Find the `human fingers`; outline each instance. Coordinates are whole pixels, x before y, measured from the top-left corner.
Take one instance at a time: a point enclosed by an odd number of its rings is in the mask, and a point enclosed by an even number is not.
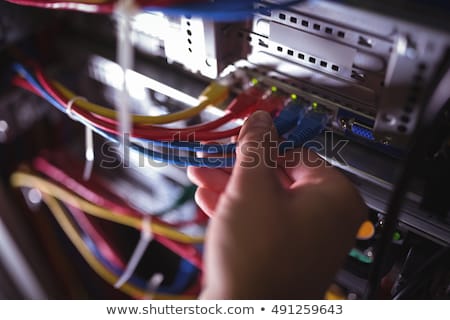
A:
[[[190,180],[200,188],[205,188],[213,190],[220,193],[224,191],[227,184],[230,178],[230,173],[225,171],[220,168],[206,168],[192,167],[188,167],[187,173]]]
[[[267,187],[271,189],[280,187],[279,181],[276,175],[276,163],[272,163],[271,152],[271,143],[277,139],[277,135],[270,114],[262,111],[257,111],[247,119],[240,132],[238,146],[236,153],[236,163],[232,172],[226,191],[229,195],[239,197],[246,193],[257,188],[259,192],[267,191]]]
[[[218,193],[210,189],[204,188],[198,188],[196,191],[195,196],[195,200],[197,204],[203,211],[206,214],[210,217],[213,217],[216,209],[217,203],[220,197],[220,193]]]

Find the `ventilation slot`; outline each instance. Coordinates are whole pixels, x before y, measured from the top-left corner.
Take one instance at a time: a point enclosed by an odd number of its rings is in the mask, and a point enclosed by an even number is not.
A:
[[[361,36],[359,36],[358,43],[358,45],[364,46],[370,48],[372,48],[372,41],[369,39],[365,37]]]
[[[267,48],[270,46],[262,40],[260,39],[259,38],[258,45],[262,47]]]
[[[361,82],[365,80],[365,75],[363,73],[353,70],[352,71],[351,78],[352,78],[356,80],[361,81]]]
[[[188,27],[187,31],[186,29],[187,34],[188,38],[187,36],[187,41],[189,45],[188,49],[189,53],[192,53],[193,51],[191,46],[192,44],[192,32],[190,28],[191,24],[192,23],[188,20],[187,22],[186,20],[186,24]]]

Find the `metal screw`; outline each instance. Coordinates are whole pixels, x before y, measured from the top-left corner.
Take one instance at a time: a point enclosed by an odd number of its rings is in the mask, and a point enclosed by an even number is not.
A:
[[[341,126],[343,129],[347,129],[348,127],[348,121],[344,119],[341,119],[340,122]]]
[[[382,141],[381,139],[381,143],[385,145],[390,145],[390,142],[391,138],[389,137],[385,137]]]

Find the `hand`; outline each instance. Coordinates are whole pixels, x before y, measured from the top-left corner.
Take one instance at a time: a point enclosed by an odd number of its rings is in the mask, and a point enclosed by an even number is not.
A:
[[[271,150],[267,134],[277,137],[269,113],[257,112],[245,122],[240,134],[236,165],[233,170],[189,167],[188,174],[191,180],[199,186],[196,195],[197,204],[212,218],[207,233],[205,247],[205,278],[201,298],[212,299],[321,299],[352,246],[358,227],[365,219],[367,210],[359,194],[350,182],[338,170],[331,168],[313,152],[296,150],[296,155],[308,160],[293,167],[286,166],[286,157],[277,158],[275,164],[268,161]]]

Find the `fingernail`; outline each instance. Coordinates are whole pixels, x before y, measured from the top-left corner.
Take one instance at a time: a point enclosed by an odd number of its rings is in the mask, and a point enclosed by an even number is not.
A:
[[[268,113],[264,111],[257,111],[251,115],[247,120],[246,125],[251,127],[258,128],[256,127],[263,128],[270,128],[272,125],[272,119],[269,113]]]

